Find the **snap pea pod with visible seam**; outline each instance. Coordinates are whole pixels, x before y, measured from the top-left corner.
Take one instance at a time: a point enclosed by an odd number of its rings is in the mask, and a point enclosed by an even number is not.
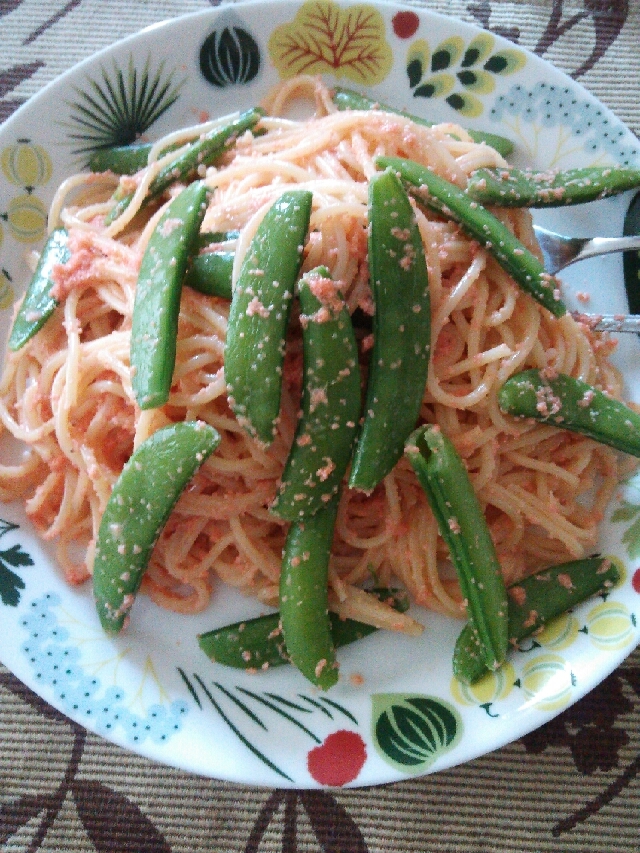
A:
[[[19,311],[14,321],[8,344],[10,350],[18,350],[44,325],[59,303],[50,294],[53,283],[51,276],[52,267],[57,264],[64,264],[71,258],[67,246],[68,235],[65,229],[59,228],[52,232],[41,254],[39,262]],[[219,250],[212,252],[207,252],[192,256],[183,284],[206,295],[216,296],[231,300],[231,284],[234,252]],[[199,235],[198,244],[207,245],[214,242],[226,242],[237,238],[239,232],[233,231]]]
[[[591,385],[571,376],[560,374],[553,378],[545,378],[539,370],[532,369],[513,375],[503,384],[498,393],[498,403],[503,412],[519,418],[528,418],[585,435],[601,443],[640,458],[640,415],[625,404],[608,396]]]
[[[328,569],[338,504],[336,497],[332,502],[302,522],[293,522],[288,532],[282,558],[279,592],[279,606],[284,642],[291,661],[307,679],[322,689],[328,689],[338,681],[338,671],[328,609]]]
[[[376,157],[376,164],[381,168],[392,168],[398,172],[418,201],[458,223],[465,232],[487,249],[508,274],[518,283],[520,287],[554,315],[560,317],[566,313],[566,307],[560,297],[560,284],[557,278],[548,274],[540,260],[519,241],[507,226],[458,187],[442,178],[426,167],[412,161],[394,157]]]
[[[220,437],[215,429],[202,421],[176,423],[158,430],[139,446],[124,466],[114,486],[101,520],[97,541],[93,572],[93,587],[98,615],[105,632],[118,634],[124,626],[145,572],[154,546],[177,500],[199,467],[219,444]]]
[[[351,469],[349,486],[369,492],[386,476],[403,454],[405,441],[416,424],[425,389],[429,361],[431,325],[429,283],[424,250],[414,211],[403,185],[392,170],[373,176],[369,184],[369,257],[370,283],[375,309],[373,317],[373,340],[363,422],[358,438]]]
[[[537,632],[552,620],[590,597],[611,589],[619,582],[620,574],[614,563],[603,557],[592,557],[550,567],[527,577],[508,588],[508,634],[511,645],[515,647],[519,642]],[[472,684],[489,672],[478,654],[470,625],[465,625],[457,639],[454,651],[453,664],[454,675],[462,682]]]
[[[41,329],[60,303],[50,294],[54,285],[52,274],[54,266],[66,263],[70,257],[68,246],[68,234],[65,228],[58,228],[52,232],[43,248],[36,268],[12,326],[8,343],[9,350],[17,351]]]
[[[232,275],[235,253],[226,251],[210,251],[194,255],[190,260],[184,280],[184,285],[206,295],[217,296],[228,300],[232,299]]]
[[[284,192],[268,209],[247,249],[232,296],[225,347],[224,369],[230,405],[239,421],[250,434],[267,445],[273,440],[279,415],[285,338],[296,281],[303,259],[303,250],[311,215],[312,193],[306,190],[292,189]]]
[[[147,191],[143,204],[157,197],[175,182],[188,180],[200,166],[210,165],[234,145],[239,135],[255,126],[265,113],[261,109],[255,108],[242,113],[238,118],[221,127],[217,127],[201,137],[173,160],[163,167],[153,179]],[[123,213],[129,205],[135,194],[118,188],[113,196],[114,206],[105,219],[105,223],[109,225]]]
[[[335,87],[332,100],[339,110],[361,110],[376,109],[405,117],[417,124],[428,127],[434,126],[434,122],[426,120],[405,111],[396,109],[388,105],[362,95],[347,88]],[[504,157],[508,157],[513,151],[513,143],[505,137],[492,133],[467,129],[467,132],[473,141],[479,143],[486,143]]]
[[[553,207],[585,203],[627,191],[640,185],[640,170],[613,166],[595,167],[541,172],[511,168],[479,169],[469,176],[466,191],[471,198],[484,205],[493,205],[505,207]]]
[[[198,645],[213,662],[232,667],[247,670],[263,669],[285,665],[290,663],[280,625],[280,615],[278,612],[228,625],[199,635]],[[343,647],[359,640],[378,630],[374,626],[351,619],[343,619],[335,613],[329,613],[333,643],[336,648]],[[377,589],[370,591],[398,612],[405,612],[409,605],[407,595],[391,589]]]
[[[337,493],[350,460],[360,415],[361,401],[357,345],[350,317],[342,297],[331,280],[327,268],[321,267],[304,274],[297,287],[301,313],[303,352],[303,386],[301,412],[291,450],[286,461],[276,497],[270,510],[283,519],[292,520],[306,517],[327,504]]]
[[[406,447],[406,454],[428,499],[441,536],[447,545],[460,585],[478,655],[488,669],[494,670],[505,660],[508,646],[508,601],[501,570],[485,517],[471,483],[465,466],[451,442],[438,427],[429,425],[418,428],[410,437]]]
[[[206,208],[207,188],[202,182],[194,182],[173,199],[159,220],[149,240],[143,256],[137,281],[132,321],[131,352],[132,384],[137,402],[142,409],[158,407],[168,400],[175,363],[178,319],[182,286],[189,258],[193,250]]]

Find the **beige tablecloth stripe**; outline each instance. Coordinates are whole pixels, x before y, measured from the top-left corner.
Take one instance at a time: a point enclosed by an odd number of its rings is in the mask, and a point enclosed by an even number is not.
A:
[[[0,666],[0,850],[12,851],[203,853],[210,851],[246,853],[390,853],[625,853],[640,851],[640,652],[636,652],[599,688],[539,732],[467,764],[439,774],[382,787],[325,792],[281,791],[234,785],[198,777],[142,759],[85,731],[46,707]],[[456,16],[507,35],[574,75],[635,131],[640,133],[640,3],[617,0],[547,0],[531,3],[514,0],[432,0],[409,4]],[[6,0],[0,3],[0,115],[5,115],[79,60],[146,26],[185,13],[211,8],[205,0],[50,0]],[[34,803],[41,809],[12,833],[16,810]],[[48,808],[56,813],[42,838],[37,835]],[[66,792],[63,802],[52,804],[57,791]],[[581,74],[586,59],[594,65]],[[575,24],[559,36],[563,26]]]

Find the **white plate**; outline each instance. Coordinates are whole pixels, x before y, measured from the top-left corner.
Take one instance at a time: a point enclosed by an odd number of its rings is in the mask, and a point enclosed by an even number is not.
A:
[[[197,648],[196,633],[258,613],[258,606],[228,590],[218,596],[208,612],[196,618],[160,612],[149,600],[139,599],[131,628],[121,639],[106,639],[98,624],[89,587],[74,590],[65,584],[49,549],[39,541],[19,507],[3,505],[0,529],[1,661],[47,701],[94,732],[153,759],[210,777],[271,786],[371,785],[444,769],[499,747],[536,728],[593,688],[629,654],[640,638],[635,616],[639,604],[632,560],[639,548],[640,491],[631,484],[617,498],[631,505],[620,523],[608,518],[602,529],[601,552],[618,556],[627,568],[625,582],[606,599],[588,601],[568,617],[560,628],[522,646],[504,669],[475,688],[462,689],[452,680],[451,657],[459,622],[420,612],[427,629],[419,640],[377,634],[340,652],[342,679],[326,696],[314,690],[291,668],[280,668],[257,677],[212,665]],[[273,31],[284,26],[302,44],[311,16],[329,12],[338,35],[357,20],[351,39],[360,38],[374,59],[365,68],[347,51],[329,53],[305,68],[346,85],[368,89],[374,96],[435,120],[451,119],[510,137],[516,146],[513,162],[545,168],[616,162],[640,164],[637,140],[611,113],[582,88],[542,60],[489,33],[431,12],[392,5],[277,2],[271,0],[210,10],[153,27],[78,65],[25,105],[0,130],[0,267],[2,336],[6,335],[12,302],[30,278],[23,256],[43,241],[46,211],[56,186],[83,163],[78,135],[86,132],[88,97],[121,77],[127,87],[134,73],[167,82],[176,99],[146,131],[150,139],[195,120],[204,112],[212,116],[255,104],[280,77],[296,70],[277,51]],[[591,292],[590,311],[626,311],[620,257],[610,257],[574,267],[566,278],[568,289]],[[570,233],[620,234],[627,197],[544,215],[545,222]],[[391,749],[392,723],[399,724],[417,709],[436,713],[443,723],[441,738],[419,743],[415,763]],[[449,90],[427,99],[432,72],[427,68],[419,81],[408,73],[409,51],[441,56],[445,40],[449,48]],[[618,354],[632,398],[640,400],[637,338],[626,337]],[[241,60],[225,64],[226,49],[237,46]],[[484,69],[472,85],[469,71]],[[350,675],[363,675],[361,687]]]

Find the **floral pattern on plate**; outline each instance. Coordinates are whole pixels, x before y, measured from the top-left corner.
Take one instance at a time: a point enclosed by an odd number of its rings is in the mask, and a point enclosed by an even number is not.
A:
[[[640,158],[640,147],[629,136],[627,129],[603,107],[592,100],[582,97],[573,85],[559,85],[542,80],[531,87],[522,82],[513,84],[508,92],[498,95],[489,114],[506,128],[530,158],[537,162],[541,159],[548,169],[569,167],[578,150],[589,165],[617,163],[627,166],[637,164]]]
[[[119,728],[131,744],[142,743],[148,738],[157,743],[163,743],[181,729],[188,705],[179,700],[170,700],[159,683],[151,654],[137,669],[137,683],[128,682],[128,689],[121,688],[118,670],[123,659],[97,627],[86,624],[68,609],[56,593],[48,593],[30,603],[19,623],[29,635],[22,648],[33,670],[35,682],[53,693],[54,698],[65,711],[105,737]]]
[[[374,5],[356,4],[341,6],[329,0],[311,0],[299,8],[293,20],[275,29],[269,40],[269,51],[273,62],[284,79],[300,74],[333,74],[338,78],[345,78],[359,85],[369,86],[381,83],[390,72],[393,62],[393,54],[385,34],[386,27],[383,15]]]

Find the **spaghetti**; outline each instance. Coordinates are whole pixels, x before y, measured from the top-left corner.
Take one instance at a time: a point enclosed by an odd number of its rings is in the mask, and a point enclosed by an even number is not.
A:
[[[0,416],[4,429],[28,448],[18,463],[0,465],[0,498],[25,500],[26,512],[43,538],[57,542],[57,556],[69,583],[80,584],[90,576],[97,529],[113,484],[134,447],[167,422],[201,419],[216,427],[223,440],[180,499],[155,548],[142,589],[160,605],[186,614],[207,608],[217,578],[275,605],[286,524],[269,512],[295,430],[300,393],[302,352],[299,324],[294,316],[287,346],[279,428],[268,450],[247,436],[231,412],[226,395],[223,354],[229,303],[185,288],[182,294],[175,370],[170,401],[160,409],[141,412],[134,403],[129,366],[130,331],[136,279],[144,247],[166,203],[140,206],[168,145],[191,140],[204,131],[198,125],[156,143],[146,170],[121,181],[136,195],[122,216],[105,226],[114,180],[107,175],[77,175],[63,184],[52,204],[50,225],[64,224],[69,233],[70,262],[55,269],[55,295],[61,304],[45,327],[22,349],[8,355],[0,388]],[[622,463],[615,452],[585,437],[540,424],[516,423],[498,410],[497,391],[509,376],[528,367],[573,375],[620,398],[622,381],[608,359],[615,344],[569,316],[555,319],[519,289],[487,253],[450,222],[416,208],[426,254],[431,292],[433,350],[420,421],[440,424],[464,460],[487,520],[508,584],[543,566],[586,555],[595,545],[604,510],[620,478]],[[505,165],[497,151],[474,142],[458,125],[418,126],[405,117],[376,111],[336,111],[327,88],[315,78],[300,77],[281,85],[269,98],[262,136],[243,135],[221,162],[200,175],[213,190],[202,232],[239,230],[228,247],[235,249],[234,277],[266,208],[288,187],[309,188],[315,200],[302,271],[325,265],[339,284],[350,312],[372,315],[367,263],[367,180],[375,173],[374,158],[381,154],[414,159],[461,186],[477,168]],[[404,581],[416,603],[450,615],[463,616],[460,591],[427,501],[408,463],[402,460],[370,496],[345,489],[340,502],[330,572],[331,594],[337,609],[364,622],[384,618],[359,587],[373,574],[381,584]],[[527,247],[538,252],[528,211],[501,210],[497,213]],[[281,118],[298,99],[313,99],[315,114],[304,122]],[[367,331],[359,333],[364,372],[371,341]]]

